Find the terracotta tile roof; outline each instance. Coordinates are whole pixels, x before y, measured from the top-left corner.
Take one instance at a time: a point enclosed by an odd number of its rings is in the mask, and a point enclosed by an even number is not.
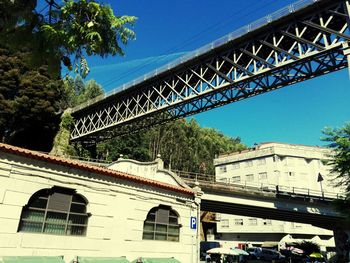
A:
[[[147,179],[142,177],[129,174],[101,167],[90,165],[77,161],[49,155],[35,151],[25,149],[13,146],[6,144],[0,143],[0,151],[18,155],[33,159],[35,159],[77,169],[84,171],[93,172],[99,174],[118,178],[119,179],[131,181],[133,182],[160,188],[189,195],[194,195],[195,193],[193,190],[175,186],[153,180]]]

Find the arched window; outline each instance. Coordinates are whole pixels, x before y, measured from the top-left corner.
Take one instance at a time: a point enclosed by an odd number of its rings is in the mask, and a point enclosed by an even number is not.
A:
[[[20,221],[18,229],[19,232],[32,232],[53,234],[62,235],[85,235],[86,233],[88,219],[88,215],[86,212],[86,200],[72,189],[54,187],[51,189],[44,189],[39,191],[32,196],[29,201],[28,204],[23,207]]]
[[[169,207],[165,206],[160,206],[151,209],[148,214],[146,219],[144,222],[143,235],[143,239],[154,240],[177,241],[179,241],[179,232],[180,226],[178,223],[178,216],[176,212]]]

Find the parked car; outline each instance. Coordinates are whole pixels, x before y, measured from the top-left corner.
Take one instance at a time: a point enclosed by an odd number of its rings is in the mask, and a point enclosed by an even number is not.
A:
[[[283,255],[278,251],[270,249],[266,249],[262,248],[259,257],[262,260],[271,261],[273,260],[279,262],[283,262],[285,260],[285,256]]]
[[[275,260],[273,261],[281,262],[285,260],[285,256],[283,255],[279,252],[275,250],[262,248],[258,247],[252,247],[245,250],[250,254],[250,258],[253,259],[259,259],[269,261]]]
[[[249,258],[252,259],[259,259],[260,257],[260,253],[261,255],[262,248],[258,247],[250,247],[245,250],[249,253]]]

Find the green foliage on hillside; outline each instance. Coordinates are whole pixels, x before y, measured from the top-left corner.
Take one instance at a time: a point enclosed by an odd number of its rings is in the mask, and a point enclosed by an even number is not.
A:
[[[143,132],[109,140],[98,144],[97,149],[98,158],[101,158],[112,161],[118,159],[121,153],[126,158],[135,159],[141,161],[147,161],[154,160],[158,154],[160,154],[166,166],[174,170],[179,170],[191,172],[198,172],[210,174],[214,174],[213,158],[220,154],[243,150],[247,147],[241,143],[239,138],[231,138],[212,128],[201,128],[197,122],[193,119],[189,121],[182,119],[176,121],[158,126]]]
[[[104,94],[102,86],[97,83],[94,79],[90,80],[86,82],[78,74],[74,79],[70,77],[65,78],[63,82],[64,93],[61,99],[61,106],[63,109],[72,108],[80,104],[89,100],[97,97]]]
[[[51,154],[58,155],[65,155],[88,156],[87,151],[81,151],[83,150],[81,145],[77,145],[73,146],[69,144],[70,135],[70,131],[72,127],[73,123],[73,119],[71,115],[69,109],[89,100],[104,94],[102,87],[96,81],[92,79],[86,82],[78,75],[74,78],[68,77],[64,80],[63,86],[64,90],[63,95],[60,100],[60,108],[67,109],[61,117],[61,121],[58,132],[55,137]]]

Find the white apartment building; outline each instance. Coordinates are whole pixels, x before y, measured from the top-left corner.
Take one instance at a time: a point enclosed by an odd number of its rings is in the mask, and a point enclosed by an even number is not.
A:
[[[220,156],[214,160],[216,181],[275,189],[278,184],[279,190],[291,192],[322,196],[321,189],[324,195],[335,196],[339,193],[339,189],[335,188],[331,181],[329,167],[323,164],[322,160],[326,159],[331,153],[329,149],[320,147],[269,142],[258,145],[252,149]],[[300,240],[310,240],[318,243],[323,250],[329,249],[334,246],[333,233],[334,232],[304,224],[278,221],[259,218],[254,218],[232,215],[222,214],[218,216],[220,220],[217,225],[217,230],[219,238],[231,245],[237,246],[247,243],[251,245],[268,247],[277,246],[283,247],[285,243],[289,243]],[[323,182],[319,180],[323,178]]]

